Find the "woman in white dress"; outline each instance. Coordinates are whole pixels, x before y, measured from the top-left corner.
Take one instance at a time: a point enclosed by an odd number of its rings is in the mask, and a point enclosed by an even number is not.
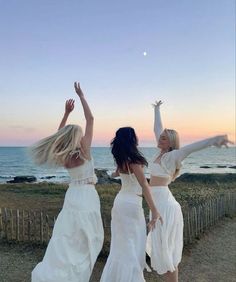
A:
[[[148,184],[143,171],[143,166],[147,165],[147,162],[137,148],[137,138],[134,129],[130,127],[123,127],[118,130],[115,137],[111,143],[113,156],[117,165],[117,169],[113,176],[120,175],[122,184],[121,189],[115,198],[112,210],[111,233],[111,240],[110,253],[101,277],[101,282],[144,282],[143,272],[145,265],[146,227],[145,219],[142,204],[142,194],[143,194],[152,212],[152,217],[149,223],[149,229],[153,229],[157,220],[162,220],[153,202]]]
[[[38,142],[31,149],[32,155],[34,160],[38,165],[61,166],[65,167],[69,172],[71,179],[68,189],[66,193],[63,207],[56,220],[52,235],[42,262],[41,262],[32,270],[32,282],[88,282],[92,273],[93,267],[98,255],[102,248],[104,235],[102,221],[100,211],[100,200],[94,185],[97,179],[94,172],[93,161],[90,154],[90,150],[93,133],[93,116],[87,103],[79,84],[74,83],[75,90],[80,99],[83,108],[86,121],[85,135],[79,125],[66,125],[67,118],[74,107],[74,100],[71,99],[66,101],[65,112],[57,133]]]
[[[163,219],[163,225],[157,223],[154,231],[149,233],[147,243],[147,252],[151,258],[151,264],[154,270],[156,270],[158,274],[165,274],[165,281],[178,282],[178,265],[181,261],[183,245],[183,218],[181,208],[178,202],[176,201],[168,187],[169,184],[178,176],[182,161],[191,153],[205,148],[212,145],[218,146],[227,145],[227,143],[233,143],[228,140],[227,135],[221,135],[210,138],[179,148],[179,139],[178,134],[175,130],[167,129],[163,130],[160,113],[160,106],[163,102],[159,101],[154,106],[155,115],[154,124],[154,129],[158,150],[154,157],[152,162],[149,164],[151,177],[150,178],[150,184],[153,198],[155,203],[159,210],[160,214]]]

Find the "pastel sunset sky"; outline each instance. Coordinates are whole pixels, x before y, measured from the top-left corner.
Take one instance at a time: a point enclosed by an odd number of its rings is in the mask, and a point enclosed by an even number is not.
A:
[[[179,132],[182,144],[220,134],[227,133],[230,139],[235,142],[235,0],[121,0],[117,1],[61,0],[54,1],[10,0],[0,2],[0,117],[0,146],[25,146],[55,132],[63,115],[65,99],[76,98],[75,108],[67,123],[78,123],[84,127],[85,122],[81,106],[73,90],[73,81],[79,81],[95,117],[94,146],[108,146],[116,129],[122,126],[134,126],[142,146],[155,146],[153,130],[153,111],[151,103],[160,99],[164,101],[162,108],[162,118],[165,127],[175,129]]]

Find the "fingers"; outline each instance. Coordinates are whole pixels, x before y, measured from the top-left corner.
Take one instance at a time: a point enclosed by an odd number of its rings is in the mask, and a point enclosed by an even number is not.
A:
[[[75,101],[76,100],[70,99],[69,102],[70,105],[73,106]]]
[[[74,82],[74,88],[76,89],[80,89],[80,83],[78,82]]]
[[[67,113],[68,111],[68,113],[72,111],[74,108],[74,104],[75,100],[73,99],[68,99],[67,101],[66,99],[65,109]]]
[[[70,106],[74,105],[75,100],[71,99],[70,99],[66,101],[66,105]]]
[[[161,216],[159,219],[162,225],[163,225],[163,220]]]
[[[159,106],[164,103],[160,100],[158,102],[156,99],[155,103],[152,104],[154,107]]]
[[[150,221],[148,224],[148,229],[149,231],[153,231],[155,227],[155,222]]]
[[[149,231],[153,231],[155,229],[157,221],[160,220],[161,225],[163,225],[163,220],[161,216],[158,216],[158,218],[155,218],[150,221],[147,226]]]
[[[227,140],[227,143],[232,144],[233,144],[235,143],[230,140]]]

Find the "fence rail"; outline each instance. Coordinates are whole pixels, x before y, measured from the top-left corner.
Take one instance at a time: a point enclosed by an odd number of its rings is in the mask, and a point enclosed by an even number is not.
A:
[[[50,239],[56,218],[49,217],[48,215],[41,211],[12,210],[7,208],[0,208],[0,238],[8,241],[29,242],[43,244],[47,244]],[[221,219],[226,216],[234,216],[236,213],[236,192],[230,192],[213,199],[212,199],[183,211],[184,221],[184,244],[186,245],[193,242],[194,239],[199,237],[201,233],[213,226]],[[110,218],[103,216],[103,221],[106,232],[110,226]]]

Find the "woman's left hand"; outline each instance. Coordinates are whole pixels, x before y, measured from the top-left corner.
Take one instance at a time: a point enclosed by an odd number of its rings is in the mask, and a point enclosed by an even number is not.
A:
[[[74,85],[75,91],[80,98],[83,97],[84,97],[83,91],[82,90],[80,86],[80,83],[78,82],[74,82]]]
[[[163,226],[163,220],[159,212],[157,211],[153,212],[152,213],[152,218],[150,222],[148,224],[148,230],[151,231],[156,227],[156,224],[159,219],[161,223]]]
[[[221,146],[229,147],[228,146],[228,144],[235,144],[233,142],[229,140],[227,135],[223,135],[221,141],[216,145]]]

